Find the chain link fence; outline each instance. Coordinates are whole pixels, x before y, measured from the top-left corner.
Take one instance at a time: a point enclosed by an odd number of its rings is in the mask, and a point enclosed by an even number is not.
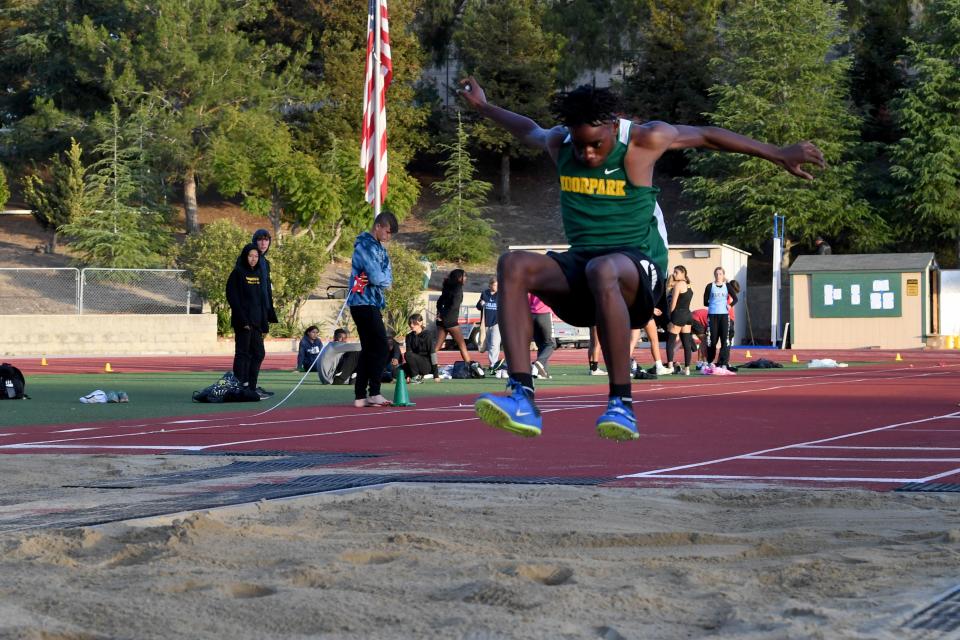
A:
[[[0,268],[0,315],[47,314],[172,314],[201,312],[202,300],[193,290],[184,270],[164,269],[112,269],[88,268],[83,270],[68,268]]]
[[[0,315],[46,315],[77,314],[80,308],[80,290],[81,274],[79,269],[73,268],[0,268]]]

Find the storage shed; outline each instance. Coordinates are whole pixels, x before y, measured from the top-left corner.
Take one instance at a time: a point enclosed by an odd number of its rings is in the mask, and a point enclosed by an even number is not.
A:
[[[790,269],[791,298],[790,329],[793,347],[800,349],[823,348],[868,348],[907,349],[924,347],[929,336],[939,334],[939,308],[940,272],[933,253],[799,256]]]

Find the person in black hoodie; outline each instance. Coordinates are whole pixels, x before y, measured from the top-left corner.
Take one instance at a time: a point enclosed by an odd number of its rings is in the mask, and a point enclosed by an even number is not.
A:
[[[441,294],[437,301],[437,311],[436,318],[437,338],[434,351],[439,352],[443,347],[448,333],[452,337],[468,370],[473,377],[483,377],[478,363],[472,362],[459,324],[459,317],[463,296],[463,290],[466,279],[466,275],[463,269],[456,268],[452,270],[443,281]]]
[[[245,393],[260,398],[260,394],[256,392],[258,375],[265,353],[262,335],[268,331],[267,312],[262,293],[262,280],[259,265],[261,256],[256,244],[251,243],[244,247],[226,284],[226,297],[231,310],[231,325],[235,332],[235,352],[233,371]]]
[[[272,237],[267,229],[259,229],[252,235],[252,243],[255,244],[260,253],[260,259],[258,265],[261,292],[267,323],[277,323],[278,320],[274,306],[273,299],[270,265],[266,255],[271,245]],[[266,391],[261,387],[256,387],[256,391],[261,398],[266,398],[272,396],[273,392]]]

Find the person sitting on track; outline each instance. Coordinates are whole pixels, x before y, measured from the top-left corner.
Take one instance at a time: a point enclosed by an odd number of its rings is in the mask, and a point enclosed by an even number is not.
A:
[[[406,350],[404,368],[408,381],[416,384],[422,382],[428,374],[435,382],[439,382],[439,375],[436,355],[432,338],[425,330],[423,317],[420,313],[409,315],[408,324],[411,330],[405,337],[405,344]]]
[[[525,295],[531,292],[542,298],[562,320],[576,326],[597,325],[610,383],[608,406],[595,424],[599,436],[623,441],[639,437],[630,388],[629,343],[630,328],[645,326],[663,293],[668,251],[654,212],[658,190],[653,184],[653,165],[667,150],[693,148],[735,152],[761,157],[800,177],[813,178],[801,168],[804,163],[824,164],[821,151],[809,141],[780,148],[719,128],[671,125],[661,121],[638,124],[618,117],[619,105],[613,91],[586,85],[557,97],[552,105],[562,124],[546,130],[529,118],[490,104],[477,79],[469,77],[462,81],[460,94],[481,115],[494,121],[522,142],[547,152],[559,168],[561,218],[570,247],[569,251],[544,255],[520,251],[503,254],[498,263],[501,331],[508,362],[509,396],[484,394],[474,403],[478,415],[486,424],[528,437],[542,433],[542,418],[534,400],[533,380],[526,357],[531,338],[531,318]]]
[[[324,384],[333,384],[337,385],[350,383],[354,379],[356,369],[359,361],[361,348],[360,343],[349,342],[349,334],[346,329],[339,328],[334,331],[333,340],[328,342],[321,350],[317,370],[320,382]]]
[[[310,325],[304,332],[299,344],[297,362],[297,370],[304,372],[317,370],[317,366],[318,362],[317,357],[322,349],[323,345],[319,338],[319,328],[315,325]]]

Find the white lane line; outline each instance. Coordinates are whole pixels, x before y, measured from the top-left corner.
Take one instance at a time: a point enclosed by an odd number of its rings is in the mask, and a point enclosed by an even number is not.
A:
[[[96,430],[96,427],[89,427],[85,428],[78,428],[68,429],[50,432],[53,433],[67,433],[82,432]]]
[[[618,476],[618,478],[643,477],[655,477],[662,474],[721,463],[745,458],[751,456],[756,456],[789,449],[798,446],[818,444],[867,434],[880,432],[904,426],[937,420],[945,417],[941,415],[879,427],[827,438],[777,447],[695,463],[637,473]]]
[[[886,478],[864,477],[824,477],[802,476],[767,476],[733,475],[687,474],[666,474],[662,475],[641,476],[652,479],[692,479],[715,480],[777,480],[823,482],[851,482],[890,483],[902,483],[919,482],[924,480],[913,478]],[[641,477],[636,475],[634,476],[620,476],[620,478],[633,477]]]
[[[955,468],[948,471],[926,477],[918,481],[923,482],[931,482],[938,479],[954,475],[960,474],[960,468]]]
[[[59,443],[37,444],[27,443],[2,447],[12,449],[98,449],[163,450],[179,450],[200,451],[214,448],[275,441],[330,436],[415,427],[445,425],[459,422],[474,421],[475,417],[470,418],[385,426],[356,428],[336,431],[260,438],[204,445],[111,445]]]
[[[898,451],[902,450],[907,451],[960,451],[960,447],[937,447],[915,446],[859,446],[837,445],[796,445],[796,448],[803,449],[826,449],[849,450],[879,450]]]
[[[960,458],[880,458],[858,457],[819,457],[797,456],[771,456],[761,455],[755,456],[747,455],[742,458],[746,460],[778,460],[801,461],[841,461],[864,462],[960,462]]]

